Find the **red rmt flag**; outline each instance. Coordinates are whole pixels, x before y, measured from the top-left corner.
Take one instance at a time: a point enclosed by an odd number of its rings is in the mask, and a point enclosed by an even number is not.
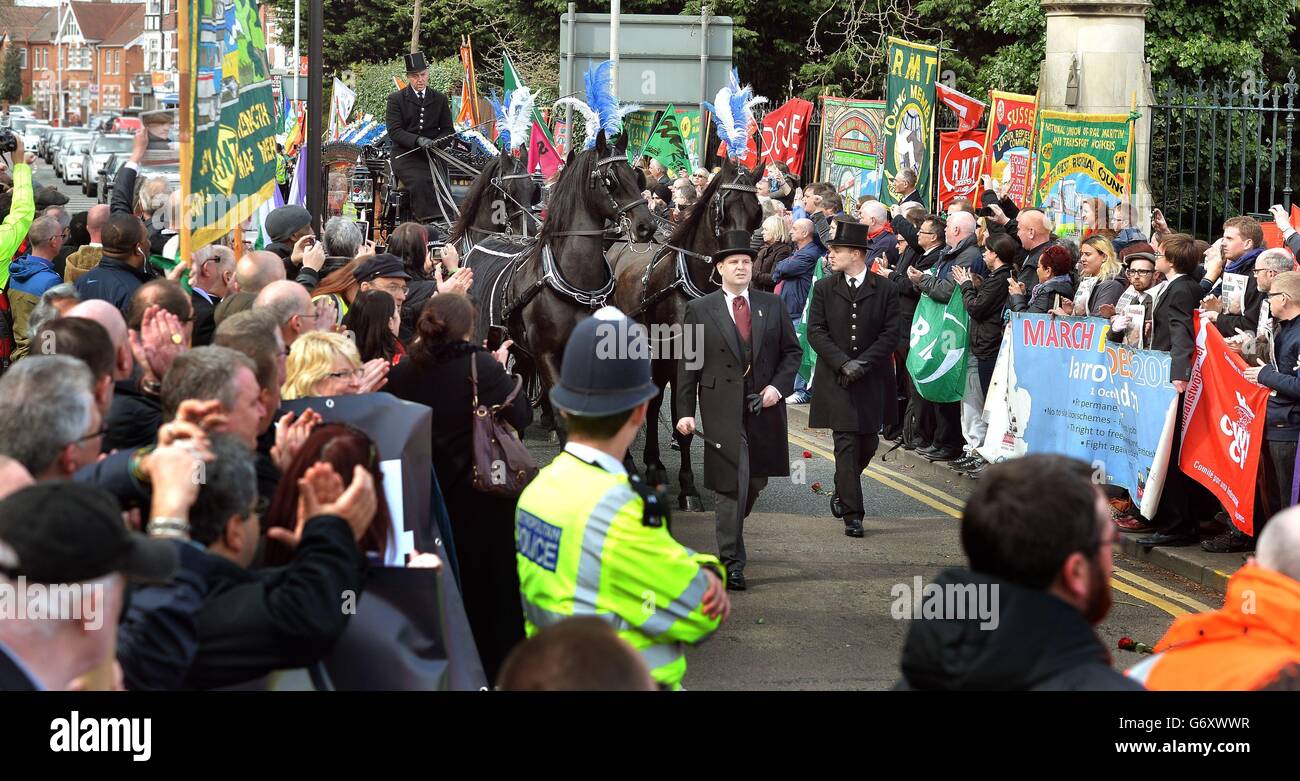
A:
[[[1243,375],[1246,362],[1230,350],[1217,330],[1197,312],[1194,318],[1196,345],[1192,373],[1183,405],[1184,422],[1179,467],[1207,488],[1220,500],[1236,528],[1247,535],[1253,535],[1254,494],[1265,425],[1265,413],[1270,389],[1249,382]]]

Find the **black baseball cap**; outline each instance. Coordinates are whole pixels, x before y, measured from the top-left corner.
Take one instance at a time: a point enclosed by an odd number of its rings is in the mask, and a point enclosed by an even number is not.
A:
[[[405,270],[403,262],[398,256],[387,253],[383,253],[371,257],[361,263],[354,271],[354,277],[358,283],[365,282],[380,278],[398,278],[409,280],[410,276]]]
[[[0,502],[0,571],[11,578],[24,577],[30,581],[42,583],[83,583],[117,572],[132,578],[154,581],[168,580],[177,568],[177,555],[172,543],[131,532],[125,527],[117,499],[99,488],[71,481],[47,481],[22,489]]]

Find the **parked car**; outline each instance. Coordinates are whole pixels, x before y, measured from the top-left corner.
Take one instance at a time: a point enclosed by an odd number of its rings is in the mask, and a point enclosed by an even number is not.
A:
[[[56,149],[52,167],[56,175],[66,180],[66,164],[68,160],[68,152],[72,147],[80,142],[89,142],[90,135],[83,132],[69,132],[62,136]],[[76,155],[79,161],[80,155],[84,150],[84,146],[79,146]]]
[[[109,155],[102,166],[94,173],[97,183],[91,194],[96,195],[98,203],[109,204],[111,200],[111,196],[117,174],[129,158],[129,151],[120,153],[113,153]]]
[[[83,156],[81,168],[82,172],[81,182],[83,195],[95,197],[98,186],[98,172],[113,153],[129,154],[135,141],[131,135],[118,135],[98,135],[93,138],[89,147]]]
[[[39,155],[44,159],[46,163],[52,163],[53,159],[54,149],[62,135],[68,132],[65,128],[52,128],[51,132],[43,138],[39,150]]]
[[[23,134],[23,140],[25,148],[29,151],[36,152],[45,136],[47,136],[52,129],[48,124],[33,122],[27,124]]]
[[[84,171],[89,170],[85,165],[85,157],[89,152],[95,140],[95,137],[86,137],[84,138],[74,138],[62,152],[60,168],[62,179],[65,184],[76,184],[82,181]]]
[[[34,118],[35,114],[34,110],[28,106],[11,104],[9,107],[9,113],[11,117],[19,117]]]

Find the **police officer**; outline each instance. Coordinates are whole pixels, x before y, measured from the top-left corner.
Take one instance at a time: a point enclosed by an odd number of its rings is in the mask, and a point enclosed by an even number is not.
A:
[[[893,282],[867,270],[866,257],[871,248],[867,225],[835,219],[832,224],[828,255],[833,273],[817,281],[812,288],[807,332],[809,344],[817,354],[812,405],[809,414],[809,427],[832,429],[835,455],[835,495],[832,500],[832,514],[845,520],[845,534],[852,537],[864,537],[861,475],[878,448],[880,427],[897,423],[898,413],[892,356],[899,335],[898,294]]]
[[[443,93],[428,87],[428,67],[422,52],[411,52],[404,57],[408,87],[388,94],[386,120],[388,136],[392,139],[392,163],[394,172],[409,192],[412,215],[416,221],[429,222],[439,213],[429,155],[425,152],[412,150],[425,149],[433,145],[434,140],[455,133],[449,101]]]
[[[641,654],[656,681],[665,688],[679,688],[686,669],[684,644],[698,642],[718,628],[731,609],[724,586],[725,570],[716,557],[691,551],[669,536],[664,498],[624,469],[623,459],[646,418],[648,401],[656,394],[645,331],[613,307],[604,307],[575,328],[566,347],[559,384],[550,392],[551,404],[564,415],[569,437],[563,453],[541,471],[519,498],[516,516],[517,559],[527,635],[573,616],[594,616],[607,622]]]

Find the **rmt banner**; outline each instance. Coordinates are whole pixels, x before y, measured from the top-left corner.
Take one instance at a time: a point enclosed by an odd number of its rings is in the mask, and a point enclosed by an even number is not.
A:
[[[980,454],[993,464],[1030,453],[1055,453],[1078,458],[1092,465],[1096,481],[1126,487],[1146,518],[1154,517],[1169,461],[1178,395],[1170,382],[1170,355],[1162,352],[1130,349],[1108,339],[1109,323],[1102,318],[1066,318],[1012,312],[984,409],[990,425]]]
[[[932,192],[931,175],[934,153],[935,82],[940,72],[940,57],[938,48],[890,37],[888,41],[885,116],[884,120],[885,154],[884,180],[880,199],[889,206],[898,203],[898,196],[889,188],[898,173],[906,168],[916,170],[918,177],[916,191],[925,198]]]
[[[1179,466],[1184,473],[1201,483],[1220,500],[1236,528],[1248,535],[1254,535],[1253,513],[1255,489],[1264,430],[1269,389],[1248,381],[1244,375],[1245,361],[1229,349],[1223,337],[1198,311],[1193,316],[1197,337],[1191,377],[1184,400],[1184,421]]]

